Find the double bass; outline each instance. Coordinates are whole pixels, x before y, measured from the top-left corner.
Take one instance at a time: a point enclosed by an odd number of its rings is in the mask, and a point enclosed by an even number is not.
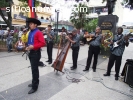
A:
[[[55,72],[56,69],[58,73],[59,70],[61,73],[64,66],[65,61],[69,50],[71,46],[71,42],[69,41],[67,41],[66,45],[65,45],[60,53],[59,52],[61,41],[60,42],[60,43],[58,47],[58,51],[56,59],[54,62],[51,67],[53,67]],[[68,36],[69,36],[71,39],[73,35],[72,34],[71,32]],[[61,40],[61,39],[60,38],[60,40]]]

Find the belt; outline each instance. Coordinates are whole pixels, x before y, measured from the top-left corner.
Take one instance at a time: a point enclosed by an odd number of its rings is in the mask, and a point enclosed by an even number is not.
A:
[[[98,47],[99,48],[101,46],[97,46],[89,45],[93,47]]]
[[[42,51],[39,49],[37,50],[30,50],[30,53],[36,53]]]
[[[47,43],[52,42],[54,41],[47,41]]]

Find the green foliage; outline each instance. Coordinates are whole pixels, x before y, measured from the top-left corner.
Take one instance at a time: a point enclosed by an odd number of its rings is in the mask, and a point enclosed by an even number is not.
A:
[[[84,27],[86,22],[86,15],[89,14],[89,7],[85,4],[79,3],[79,5],[73,5],[75,6],[73,7],[77,9],[73,9],[70,17],[70,20],[74,25],[77,29],[80,29]]]
[[[4,0],[0,0],[0,8],[7,7],[9,7],[9,2],[7,2]]]
[[[28,7],[28,0],[17,0],[20,1],[19,5],[21,9],[21,7],[26,7],[24,8]],[[39,6],[39,1],[37,0],[35,1],[35,5],[36,7]],[[28,16],[28,12],[23,13],[26,14],[24,15]],[[24,12],[20,12],[22,13]]]
[[[92,20],[88,23],[86,23],[84,29],[88,31],[89,32],[90,32],[94,31],[98,24],[98,19],[94,19]]]
[[[26,7],[28,7],[28,0],[17,0],[20,1],[21,6]],[[39,6],[39,1],[37,0],[35,0],[35,5],[36,7]]]

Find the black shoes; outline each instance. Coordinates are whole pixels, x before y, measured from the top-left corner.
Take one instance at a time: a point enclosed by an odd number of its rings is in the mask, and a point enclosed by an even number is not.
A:
[[[78,67],[71,67],[71,70],[74,70]]]
[[[89,69],[85,69],[82,71],[89,71]]]
[[[52,64],[52,62],[47,63],[50,64]]]
[[[70,68],[74,68],[72,67],[74,66],[70,67]]]
[[[102,75],[104,76],[110,76],[110,74],[106,73],[104,74]]]
[[[52,61],[49,60],[45,61],[49,63],[47,64],[52,64]]]
[[[118,77],[115,77],[116,82],[118,79]]]
[[[106,73],[107,74],[103,74],[103,76],[110,76],[110,74]],[[119,79],[118,76],[115,76],[115,80],[117,81]]]
[[[29,84],[28,87],[32,87],[32,84]]]
[[[36,90],[32,89],[27,93],[30,94],[31,94],[37,91],[37,88]]]
[[[96,69],[93,69],[93,72],[96,72]]]

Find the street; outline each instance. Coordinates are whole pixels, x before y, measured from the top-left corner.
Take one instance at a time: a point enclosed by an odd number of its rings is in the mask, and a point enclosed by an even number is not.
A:
[[[98,61],[98,69],[94,73],[91,68],[88,73],[87,71],[86,73],[82,71],[85,67],[88,50],[88,45],[84,45],[86,46],[81,46],[80,49],[78,61],[78,67],[75,71],[71,71],[70,68],[72,65],[71,55],[72,51],[71,49],[69,50],[64,67],[65,71],[64,69],[65,74],[60,73],[60,72],[56,73],[52,67],[45,62],[47,59],[46,47],[43,48],[41,61],[42,61],[48,66],[44,67],[40,67],[39,69],[40,73],[40,82],[38,90],[35,94],[28,95],[28,91],[31,89],[27,85],[31,83],[31,69],[27,67],[30,66],[29,60],[26,60],[25,56],[23,57],[22,58],[22,53],[16,53],[14,52],[10,53],[4,52],[0,52],[0,65],[1,63],[0,70],[0,100],[132,100],[131,96],[127,96],[128,94],[133,96],[133,92],[130,91],[131,88],[126,84],[123,82],[121,78],[119,78],[119,81],[115,81],[114,72],[114,66],[110,77],[104,77],[103,75],[106,71],[107,68],[108,58],[103,58],[102,54],[101,56],[100,54]],[[131,42],[129,46],[125,51],[123,57],[121,68],[121,72],[126,61],[126,59],[132,59],[133,55],[132,51],[133,45]],[[118,90],[127,94],[126,96],[122,94],[110,89],[109,89],[104,86]],[[71,78],[81,79],[79,83],[72,83]],[[53,57],[55,60],[57,53],[57,49],[53,49]],[[99,81],[103,82],[106,85],[101,84]]]

